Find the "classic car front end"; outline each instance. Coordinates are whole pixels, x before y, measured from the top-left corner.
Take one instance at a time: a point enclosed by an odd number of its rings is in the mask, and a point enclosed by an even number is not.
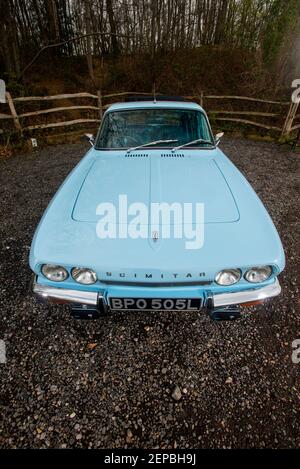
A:
[[[283,248],[277,232],[265,208],[245,178],[222,152],[212,136],[207,117],[202,108],[195,103],[162,101],[114,104],[106,113],[95,144],[68,177],[48,207],[35,234],[30,253],[30,266],[34,273],[33,292],[42,301],[70,304],[73,316],[79,318],[96,318],[111,310],[133,310],[144,311],[169,310],[208,311],[212,319],[232,319],[239,316],[239,307],[260,303],[279,294],[281,290],[278,277],[285,264]],[[124,235],[125,222],[120,216],[112,223],[114,236],[100,238],[97,229],[99,214],[96,209],[101,201],[116,206],[124,194],[128,204],[140,203],[150,208],[152,203],[202,203],[204,208],[203,243],[196,249],[187,249],[185,240],[179,237],[163,237],[163,221],[155,231],[147,224],[148,237],[132,237]],[[192,228],[187,221],[183,219],[181,228]]]

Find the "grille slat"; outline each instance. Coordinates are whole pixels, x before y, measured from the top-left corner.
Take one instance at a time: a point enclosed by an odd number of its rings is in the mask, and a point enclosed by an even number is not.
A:
[[[161,156],[163,158],[184,158],[185,155],[181,153],[162,153]]]
[[[142,157],[144,158],[150,156],[147,154],[143,154],[145,153],[139,154],[131,153],[127,154],[126,152],[125,157],[130,158],[138,158]]]

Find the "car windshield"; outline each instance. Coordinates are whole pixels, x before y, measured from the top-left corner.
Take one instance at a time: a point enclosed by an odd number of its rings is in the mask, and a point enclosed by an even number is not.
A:
[[[120,111],[108,112],[105,117],[95,147],[97,149],[126,149],[146,145],[155,148],[174,148],[174,142],[178,146],[195,141],[195,143],[188,145],[189,149],[193,148],[208,147],[214,144],[206,117],[201,111],[188,110],[184,109],[174,109],[158,108],[156,109],[137,109]]]

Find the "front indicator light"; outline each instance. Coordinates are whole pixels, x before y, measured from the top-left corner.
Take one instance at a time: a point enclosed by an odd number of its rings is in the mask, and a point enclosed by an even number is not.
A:
[[[258,305],[263,304],[265,300],[256,300],[254,301],[253,301],[242,303],[239,305],[242,307],[250,307]]]
[[[238,269],[227,269],[221,271],[216,275],[215,280],[219,285],[227,286],[232,285],[236,283],[240,280],[241,276],[241,271]]]
[[[58,265],[46,264],[44,264],[41,270],[43,275],[49,280],[57,282],[61,282],[67,279],[68,277],[68,273],[66,269],[62,266]]]
[[[271,276],[272,272],[272,268],[269,266],[261,266],[257,267],[253,267],[246,272],[244,277],[248,282],[253,283],[260,283],[266,280]]]
[[[87,285],[94,284],[97,280],[97,276],[95,272],[91,269],[85,268],[77,268],[77,267],[72,269],[71,274],[72,274],[72,278],[77,282],[81,284]]]

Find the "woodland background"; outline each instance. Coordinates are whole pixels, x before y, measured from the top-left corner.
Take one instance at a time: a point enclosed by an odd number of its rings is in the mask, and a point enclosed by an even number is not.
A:
[[[270,97],[290,95],[291,80],[300,76],[300,0],[0,0],[0,76],[6,80],[8,88],[13,95],[70,92],[101,89],[109,91],[119,90],[151,91],[154,81],[159,92],[176,94],[193,94],[201,92],[230,93]],[[54,46],[44,49],[31,65],[32,60],[42,48],[49,45]]]

